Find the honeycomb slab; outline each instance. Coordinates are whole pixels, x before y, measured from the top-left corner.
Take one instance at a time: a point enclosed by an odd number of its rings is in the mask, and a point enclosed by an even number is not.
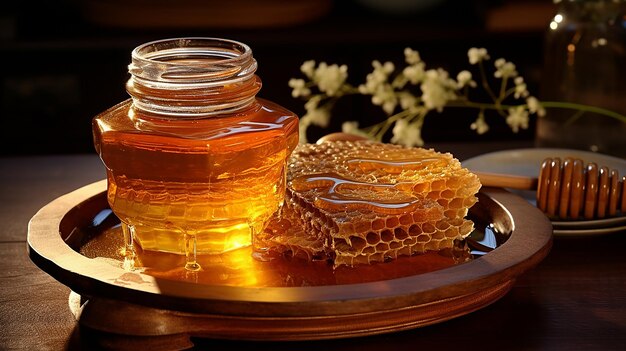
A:
[[[357,141],[328,141],[323,143],[301,145],[293,153],[288,163],[286,200],[282,211],[255,240],[256,250],[292,255],[312,260],[332,260],[335,266],[365,264],[388,261],[400,256],[452,248],[455,241],[466,237],[473,229],[473,223],[465,218],[470,207],[477,202],[476,194],[481,186],[478,177],[461,166],[460,162],[450,154],[422,148],[405,148],[397,145]]]

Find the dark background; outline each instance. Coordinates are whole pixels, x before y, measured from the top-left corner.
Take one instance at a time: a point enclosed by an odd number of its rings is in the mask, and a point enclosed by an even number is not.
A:
[[[556,10],[551,0],[504,1],[472,0],[414,1],[417,6],[391,10],[380,7],[402,1],[346,0],[306,0],[240,0],[224,1],[106,0],[84,1],[61,0],[57,1],[15,1],[4,3],[0,15],[0,54],[2,58],[0,77],[0,155],[68,153],[93,153],[90,120],[97,114],[128,97],[123,86],[128,78],[127,67],[132,49],[147,41],[180,36],[204,36],[234,39],[250,45],[259,64],[258,74],[264,83],[259,96],[276,102],[302,115],[304,102],[292,98],[287,83],[291,77],[300,77],[299,66],[307,59],[349,65],[349,82],[356,85],[363,82],[373,60],[390,60],[399,65],[403,63],[403,49],[408,46],[419,51],[428,68],[443,67],[455,77],[460,70],[469,69],[467,50],[471,47],[487,47],[493,60],[502,56],[513,61],[535,95],[540,87],[544,34],[549,20]],[[477,111],[446,110],[443,114],[433,113],[427,118],[423,133],[425,141],[533,139],[534,127],[514,135],[501,121],[491,120],[492,131],[479,137],[468,126],[476,117]],[[310,128],[309,139],[313,140],[327,132],[338,131],[343,120],[359,120],[363,127],[381,118],[383,114],[366,99],[356,98],[343,100],[339,105],[331,126],[325,130]]]

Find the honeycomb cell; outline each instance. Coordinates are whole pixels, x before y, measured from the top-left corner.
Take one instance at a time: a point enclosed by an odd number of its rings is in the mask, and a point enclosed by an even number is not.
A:
[[[393,241],[389,243],[390,250],[391,249],[398,249],[402,247],[402,243],[398,241]]]
[[[362,252],[365,255],[370,255],[376,252],[376,248],[373,246],[368,246],[363,249]]]
[[[446,237],[449,238],[453,238],[453,239],[459,236],[459,229],[455,227],[451,227],[444,232]]]
[[[288,164],[286,202],[277,221],[292,223],[279,230],[270,230],[278,226],[270,225],[254,242],[257,247],[293,255],[319,259],[324,257],[333,261],[335,266],[362,264],[387,261],[401,255],[408,255],[452,247],[454,241],[466,237],[473,229],[473,223],[465,218],[469,207],[477,202],[475,195],[481,187],[478,178],[463,167],[452,155],[421,148],[407,148],[390,144],[363,142],[334,141],[300,146],[293,152]]]
[[[404,247],[409,247],[415,245],[416,241],[417,242],[416,238],[410,237],[406,239],[402,243]]]
[[[432,233],[431,238],[434,241],[440,241],[444,239],[446,237],[445,232],[439,231],[434,231],[436,232]]]
[[[372,232],[368,232],[366,236],[366,240],[368,244],[373,245],[378,244],[376,243],[380,242],[380,237],[378,233]]]
[[[446,188],[449,189],[457,189],[461,187],[463,185],[457,177],[450,177],[446,182]]]
[[[455,192],[450,190],[445,190],[441,192],[441,196],[438,197],[441,198],[449,200],[454,198],[455,196]]]
[[[413,192],[419,194],[424,194],[429,192],[430,190],[430,184],[428,183],[417,183],[413,188]]]
[[[385,222],[383,219],[379,218],[378,218],[372,221],[372,230],[380,230],[384,228],[385,228]]]
[[[410,214],[406,214],[399,217],[400,224],[405,225],[409,225],[413,223],[413,219],[411,215]]]
[[[376,245],[376,250],[379,252],[388,250],[390,248],[389,244],[384,242],[380,242],[380,243]]]
[[[447,230],[450,226],[450,223],[446,221],[440,221],[436,223],[436,229],[439,231],[443,231]]]
[[[351,236],[350,239],[350,241],[352,248],[359,252],[363,250],[367,245],[367,241],[364,239],[360,237],[355,236]]]
[[[416,236],[422,233],[421,227],[417,224],[412,224],[409,228],[409,235],[412,236]]]
[[[391,217],[386,220],[386,228],[393,228],[397,227],[400,223],[399,219],[396,217]]]
[[[437,191],[446,190],[446,180],[436,180],[438,181],[434,181],[431,183],[431,187],[432,191]]]
[[[409,235],[405,229],[400,227],[398,227],[394,229],[394,233],[395,239],[399,240],[403,240],[407,238]]]
[[[372,228],[371,222],[362,221],[362,220],[355,223],[354,229],[356,233],[360,233],[367,232]]]
[[[432,223],[427,223],[429,222],[422,224],[422,231],[426,234],[430,234],[430,235],[434,234],[437,230],[434,224]]]
[[[450,201],[449,206],[450,209],[459,209],[464,208],[463,205],[463,199],[461,198],[455,198]]]
[[[384,242],[388,242],[392,240],[393,240],[394,236],[392,231],[388,229],[386,229],[381,232],[381,240]]]

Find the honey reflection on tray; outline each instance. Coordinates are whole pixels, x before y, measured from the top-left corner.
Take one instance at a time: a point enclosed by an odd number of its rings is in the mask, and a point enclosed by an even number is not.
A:
[[[485,229],[475,231],[468,240],[458,243],[453,249],[401,257],[386,263],[377,263],[352,267],[342,266],[334,268],[331,263],[324,261],[309,262],[298,258],[278,257],[268,261],[261,261],[253,258],[250,246],[245,248],[218,255],[200,255],[198,262],[203,269],[198,272],[190,272],[184,269],[185,257],[181,255],[157,252],[137,250],[136,268],[144,273],[158,278],[192,282],[201,284],[244,287],[292,287],[352,284],[385,280],[422,274],[445,268],[468,261],[498,246],[500,241],[490,227],[478,226]],[[123,260],[123,237],[120,225],[105,229],[82,246],[79,252],[89,258],[100,259],[121,267]]]

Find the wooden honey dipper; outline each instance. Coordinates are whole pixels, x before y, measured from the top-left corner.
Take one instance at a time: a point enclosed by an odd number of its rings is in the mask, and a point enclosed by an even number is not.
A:
[[[626,175],[620,179],[618,171],[604,166],[600,167],[594,163],[585,164],[581,159],[565,158],[562,163],[560,158],[546,158],[542,163],[538,178],[491,173],[485,172],[472,172],[477,174],[484,186],[492,186],[525,190],[536,190],[537,207],[552,218],[569,219],[596,219],[626,214]]]

